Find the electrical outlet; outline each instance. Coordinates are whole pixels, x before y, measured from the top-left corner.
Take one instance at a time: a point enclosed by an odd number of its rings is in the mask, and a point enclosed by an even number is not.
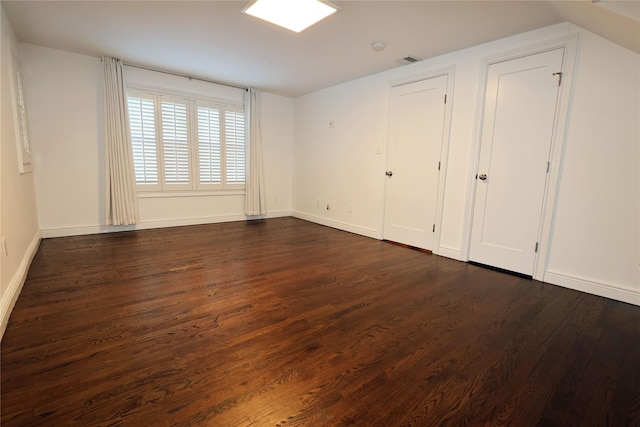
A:
[[[329,128],[333,128],[335,127],[335,123],[334,120],[330,120],[329,123]]]
[[[316,203],[316,207],[320,207],[320,199],[317,199]]]
[[[352,214],[351,213],[353,212],[353,208],[352,205],[349,205],[348,208],[348,213]]]
[[[273,199],[274,203],[278,203],[278,197],[276,194]]]

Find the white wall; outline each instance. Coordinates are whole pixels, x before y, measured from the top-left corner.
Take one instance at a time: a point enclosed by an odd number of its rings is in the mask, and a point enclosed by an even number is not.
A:
[[[265,181],[266,201],[269,213],[275,216],[290,216],[292,209],[292,154],[294,138],[293,127],[293,99],[263,92],[262,97],[263,106],[262,111],[261,125],[263,138],[263,156],[265,167]]]
[[[37,198],[39,209],[39,224],[45,237],[79,234],[123,229],[144,228],[235,220],[244,220],[242,195],[206,196],[194,194],[180,197],[146,196],[139,198],[141,223],[135,227],[106,227],[104,215],[104,157],[102,64],[97,58],[26,44],[20,44],[26,83],[33,89],[26,94],[32,120],[32,138],[35,156]],[[293,138],[291,99],[270,94],[263,94],[263,134],[268,216],[289,215],[291,210],[291,150]],[[163,84],[175,84],[197,92],[209,84],[167,75]],[[238,90],[223,90],[223,98],[236,99]],[[129,69],[131,80],[140,79],[140,75]]]
[[[297,98],[295,106],[295,129],[296,141],[293,152],[294,180],[293,184],[294,210],[297,216],[327,225],[373,237],[378,237],[382,203],[384,156],[382,152],[386,142],[386,105],[388,92],[384,80],[377,75]],[[331,204],[331,210],[326,210],[327,204]],[[353,213],[348,213],[351,204]],[[333,128],[328,124],[333,121]]]
[[[586,31],[581,34],[580,46],[572,107],[568,125],[563,167],[560,178],[558,200],[553,231],[553,238],[545,280],[621,299],[634,299],[640,305],[639,235],[640,149],[640,55],[612,43]]]
[[[1,322],[0,337],[3,335],[9,316],[25,280],[27,271],[40,239],[40,233],[38,225],[33,173],[20,174],[18,164],[18,155],[16,139],[17,131],[14,118],[14,105],[11,93],[12,77],[12,66],[11,51],[18,53],[16,39],[12,28],[5,15],[3,10],[0,6],[1,48],[0,109],[1,113],[0,154],[0,234],[6,241],[8,251],[6,256],[0,253],[0,318]],[[31,90],[25,82],[24,88],[27,92]]]
[[[96,226],[104,224],[104,185],[102,177],[104,173],[103,148],[103,119],[101,63],[95,58],[24,44],[19,44],[23,60],[24,79],[30,90],[26,93],[30,111],[32,141],[34,156],[36,185],[39,210],[39,223],[42,230],[61,229]]]
[[[576,33],[580,33],[580,47],[576,67],[574,95],[570,103],[565,155],[559,182],[557,210],[551,236],[548,269],[544,276],[546,281],[634,303],[640,305],[638,205],[639,186],[638,83],[639,78],[638,55],[571,24],[564,23],[456,52],[336,86],[300,97],[295,102],[295,126],[293,206],[295,216],[365,235],[381,238],[382,225],[388,101],[389,87],[395,83],[429,77],[449,67],[455,67],[452,114],[440,243],[434,252],[458,259],[466,260],[469,231],[469,195],[472,188],[480,115],[483,65],[488,58],[524,49]],[[324,206],[325,201],[334,201],[334,210],[327,211]],[[594,184],[594,173],[607,176]],[[345,207],[354,205],[354,213],[350,215]],[[329,120],[335,121],[335,128],[329,128]],[[376,154],[378,145],[382,147],[382,154]],[[316,207],[319,198],[322,206]]]
[[[386,157],[388,101],[390,87],[395,84],[417,80],[439,74],[454,66],[454,94],[449,94],[452,110],[443,216],[439,249],[444,248],[448,255],[460,259],[464,259],[465,219],[472,149],[478,118],[482,63],[486,58],[521,47],[570,34],[576,27],[566,24],[553,26],[427,60],[336,86],[297,98],[295,106],[296,138],[294,149],[294,211],[298,215],[324,223],[329,221],[338,226],[355,232],[359,227],[368,231],[367,235],[382,236],[382,217],[384,186],[384,168]],[[318,196],[323,200],[342,200],[363,212],[361,216],[349,215],[343,206],[337,206],[333,212],[315,208]],[[335,119],[335,129],[330,129],[327,122]],[[337,181],[332,176],[346,178]],[[381,146],[381,154],[375,154]],[[358,179],[357,184],[349,179]]]
[[[558,183],[557,208],[554,214],[544,276],[545,281],[640,304],[639,247],[640,144],[638,99],[640,71],[638,55],[575,26],[564,23],[452,53],[329,88],[293,100],[265,93],[263,99],[263,132],[268,209],[271,216],[288,214],[380,239],[382,230],[389,88],[392,84],[429,77],[454,67],[449,151],[439,247],[434,252],[458,259],[467,258],[469,204],[480,117],[483,63],[490,57],[516,51],[557,38],[579,33],[580,43],[565,138],[565,150]],[[35,174],[40,227],[47,236],[105,231],[103,212],[102,74],[99,59],[21,43],[35,160]],[[140,199],[141,228],[238,219],[243,219],[241,196],[214,197],[192,196],[176,198],[153,197]],[[3,224],[5,207],[5,130],[3,126]]]

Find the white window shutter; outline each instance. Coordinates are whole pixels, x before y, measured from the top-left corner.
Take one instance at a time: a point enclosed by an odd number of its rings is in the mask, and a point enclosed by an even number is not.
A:
[[[159,94],[133,89],[129,93],[128,102],[130,129],[136,181],[139,191],[220,190],[241,190],[245,188],[246,172],[246,137],[244,109],[240,106],[164,94]]]
[[[164,164],[164,179],[165,183],[170,185],[179,184],[188,185],[190,181],[189,154],[188,129],[188,117],[187,113],[188,109],[186,102],[163,100],[161,102],[162,141]]]
[[[139,184],[149,185],[158,184],[158,173],[157,154],[154,99],[136,96],[128,96],[128,106],[131,138],[133,154],[136,183]]]
[[[226,184],[245,184],[246,150],[245,141],[245,123],[243,111],[225,110],[225,152]]]
[[[204,106],[197,106],[197,113],[198,149],[199,171],[199,184],[222,184],[221,144],[220,113],[219,108]]]

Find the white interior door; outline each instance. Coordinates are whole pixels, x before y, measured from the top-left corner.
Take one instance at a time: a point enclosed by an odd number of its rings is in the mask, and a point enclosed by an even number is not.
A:
[[[443,138],[445,114],[445,96],[447,84],[447,76],[441,76],[392,88],[390,107],[390,129],[387,162],[387,179],[383,235],[385,239],[429,250],[433,249],[440,157]]]
[[[546,181],[560,79],[563,55],[563,48],[495,64],[489,66],[484,112],[469,258],[473,261],[528,275],[533,275]]]

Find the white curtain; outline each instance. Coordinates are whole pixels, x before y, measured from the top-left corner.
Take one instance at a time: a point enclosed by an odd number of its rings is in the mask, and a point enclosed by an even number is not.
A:
[[[266,215],[267,211],[264,184],[260,117],[261,113],[261,93],[260,89],[250,88],[246,90],[245,99],[245,110],[248,134],[247,137],[246,183],[245,204],[245,214],[248,216],[257,216]]]
[[[126,93],[124,81],[122,61],[109,57],[104,57],[104,97],[105,119],[105,147],[106,169],[106,201],[105,208],[107,225],[124,225],[135,224],[139,222],[139,216],[135,177],[132,152],[129,134],[128,113]]]

